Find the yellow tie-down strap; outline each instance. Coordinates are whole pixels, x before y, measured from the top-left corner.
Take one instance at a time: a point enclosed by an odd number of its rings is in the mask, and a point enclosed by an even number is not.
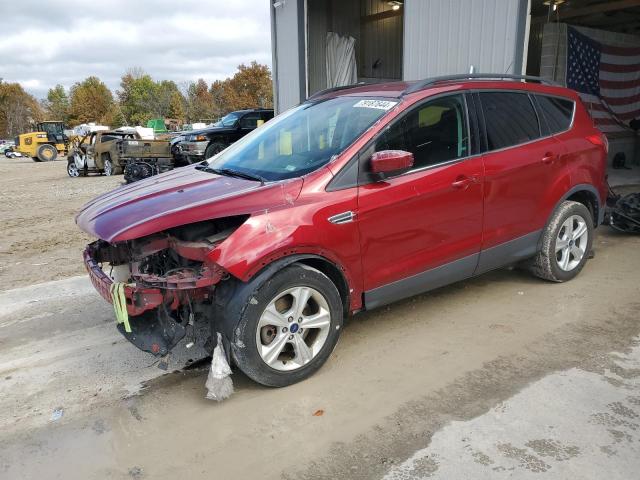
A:
[[[124,288],[126,284],[121,282],[114,282],[110,288],[111,295],[117,323],[123,323],[127,334],[132,332],[129,321],[125,292]]]

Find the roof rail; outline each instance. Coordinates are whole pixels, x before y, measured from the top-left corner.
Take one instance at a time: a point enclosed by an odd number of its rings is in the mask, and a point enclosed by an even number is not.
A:
[[[307,100],[310,100],[324,95],[330,93],[342,90],[349,89],[365,85],[367,84],[364,82],[359,82],[359,83],[329,88],[319,91],[308,97]]]
[[[482,79],[517,80],[521,80],[537,82],[550,85],[557,85],[557,84],[548,80],[535,76],[524,75],[480,73],[476,74],[473,74],[461,74],[441,76],[429,78],[415,83],[403,91],[402,96],[413,93],[414,93],[434,84],[449,81],[476,79]]]

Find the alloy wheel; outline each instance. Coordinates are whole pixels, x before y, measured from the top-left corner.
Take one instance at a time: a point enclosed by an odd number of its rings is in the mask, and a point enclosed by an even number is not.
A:
[[[588,243],[588,230],[586,222],[584,218],[578,215],[572,215],[563,222],[556,238],[555,246],[556,260],[561,270],[570,271],[578,266],[585,255]]]
[[[312,361],[318,354],[326,342],[331,327],[331,316],[328,302],[321,293],[310,287],[300,286],[285,290],[277,295],[270,301],[260,317],[256,331],[256,344],[261,358],[271,368],[281,371],[291,371],[302,367]]]
[[[79,171],[75,163],[76,162],[70,162],[67,167],[68,175],[71,177],[79,177],[80,172]]]

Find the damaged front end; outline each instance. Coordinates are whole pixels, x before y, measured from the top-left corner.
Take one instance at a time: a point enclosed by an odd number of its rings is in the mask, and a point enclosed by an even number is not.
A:
[[[105,299],[114,305],[119,331],[132,343],[142,350],[161,357],[169,353],[183,338],[187,337],[187,346],[200,341],[209,353],[216,344],[215,327],[213,323],[213,293],[217,284],[230,276],[223,268],[208,259],[208,254],[237,229],[249,217],[245,216],[236,216],[177,227],[142,238],[128,241],[112,243],[99,240],[88,245],[84,253],[84,262],[94,287]]]

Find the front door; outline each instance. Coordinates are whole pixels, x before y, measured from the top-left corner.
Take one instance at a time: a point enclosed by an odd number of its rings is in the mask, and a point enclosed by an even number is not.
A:
[[[357,216],[360,233],[366,308],[372,308],[471,276],[476,266],[482,238],[482,195],[483,167],[481,158],[470,156],[469,130],[466,105],[463,95],[457,94],[437,98],[412,108],[380,134],[371,148],[362,154],[361,169],[368,169],[370,155],[375,151],[390,150],[404,150],[414,153],[414,167],[408,172],[380,180],[374,179],[359,187]]]

